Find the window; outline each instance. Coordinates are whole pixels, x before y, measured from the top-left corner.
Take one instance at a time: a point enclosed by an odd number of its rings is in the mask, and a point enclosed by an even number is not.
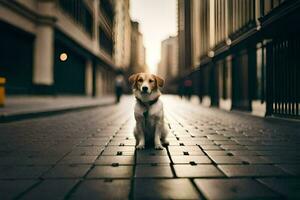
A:
[[[59,0],[59,5],[66,13],[72,17],[74,21],[84,28],[85,31],[88,32],[90,36],[92,36],[93,30],[93,19],[92,14],[88,8],[82,0]]]

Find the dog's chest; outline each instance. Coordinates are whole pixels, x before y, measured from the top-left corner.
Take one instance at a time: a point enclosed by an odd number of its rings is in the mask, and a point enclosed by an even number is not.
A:
[[[162,104],[159,100],[158,102],[148,108],[142,106],[138,104],[136,105],[135,112],[136,117],[140,118],[140,119],[142,118],[141,122],[142,121],[145,128],[150,128],[155,127],[156,123],[162,118],[163,112]]]

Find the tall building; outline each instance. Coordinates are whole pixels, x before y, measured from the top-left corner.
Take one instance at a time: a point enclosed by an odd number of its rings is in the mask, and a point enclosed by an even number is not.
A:
[[[13,1],[5,0],[0,0],[0,76],[6,77],[7,81],[6,89],[8,93],[18,93],[25,94],[35,93],[58,94],[77,94],[98,95],[108,93],[113,90],[112,80],[117,67],[114,63],[114,42],[115,38],[113,34],[115,17],[120,17],[114,12],[120,12],[119,9],[114,10],[114,1],[110,0],[58,0],[54,1],[36,0],[17,0]],[[121,11],[127,14],[128,5],[124,0],[125,9]],[[128,37],[128,31],[124,30],[124,37]],[[123,64],[116,63],[121,67]]]
[[[236,109],[250,111],[255,114],[264,115],[275,115],[300,117],[300,84],[299,80],[300,72],[297,68],[299,64],[300,48],[299,44],[300,27],[298,22],[300,18],[300,0],[249,0],[245,1],[235,0],[178,0],[179,56],[179,65],[191,70],[188,76],[194,80],[195,91],[202,101],[214,106],[218,106],[227,110]],[[192,38],[191,46],[188,38]],[[192,67],[188,67],[191,62]]]
[[[124,70],[128,69],[128,68],[130,64],[131,46],[131,21],[129,11],[129,0],[114,0],[115,4],[115,40],[114,57],[115,65],[119,68],[120,68]]]
[[[161,47],[161,57],[159,65],[158,64],[157,74],[162,77],[166,80],[170,80],[178,75],[178,41],[177,36],[171,36],[163,41],[162,40]]]
[[[147,71],[146,60],[146,51],[145,47],[143,43],[143,36],[139,29],[139,23],[137,22],[132,21],[131,26],[132,24],[131,31],[131,55],[130,70],[129,68],[130,73],[134,73],[143,72]]]
[[[191,4],[191,0],[178,0],[177,4],[178,14],[178,33],[179,53],[179,62],[178,60],[179,68],[179,75],[183,75],[190,71],[192,67],[191,52],[192,39],[191,36],[191,15],[190,13],[192,8]]]

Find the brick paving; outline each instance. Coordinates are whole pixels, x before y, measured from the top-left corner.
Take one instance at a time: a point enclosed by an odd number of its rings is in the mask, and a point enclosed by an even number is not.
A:
[[[167,149],[161,150],[148,149],[135,152],[135,141],[132,133],[134,125],[133,112],[133,97],[125,97],[119,105],[115,105],[46,117],[0,124],[0,199],[247,199],[300,198],[300,122],[274,119],[262,119],[238,113],[230,113],[215,109],[210,109],[186,102],[174,97],[167,96],[163,99],[166,111],[166,121],[170,130],[169,139],[170,145]]]

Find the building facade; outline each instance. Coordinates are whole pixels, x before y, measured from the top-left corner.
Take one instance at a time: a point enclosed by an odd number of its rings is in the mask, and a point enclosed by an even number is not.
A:
[[[179,73],[178,56],[178,37],[176,36],[171,36],[163,41],[162,40],[161,47],[161,57],[157,67],[157,74],[163,78],[165,79],[165,85],[163,89],[163,92],[172,93],[176,93],[177,91],[177,87],[172,83],[175,82],[177,77]]]
[[[191,0],[178,0],[177,4],[178,14],[177,12],[178,20],[178,43],[180,48],[178,53],[179,74],[183,76],[187,73],[192,69],[191,49],[192,37],[191,39],[192,34],[191,21],[191,11],[192,7],[191,4]]]
[[[114,0],[115,4],[115,33],[114,31],[115,36],[114,57],[115,65],[119,68],[124,69],[122,70],[127,70],[130,64],[131,46],[131,21],[129,11],[129,0]]]
[[[185,20],[180,19],[181,15],[179,11],[179,34],[181,21],[190,21],[191,27],[187,28],[192,32],[185,31],[186,37],[192,37],[192,46],[183,45],[179,40],[179,47],[180,51],[190,52],[192,65],[189,77],[195,80],[194,91],[199,96],[201,101],[207,104],[220,107],[228,110],[235,109],[250,111],[255,114],[262,115],[277,115],[295,117],[300,117],[300,83],[298,78],[300,74],[299,69],[299,53],[300,48],[299,43],[300,27],[298,22],[300,18],[300,0],[249,0],[245,1],[233,0],[206,0],[198,1],[188,0],[192,6]],[[182,1],[178,0],[178,5],[182,7]]]
[[[178,74],[178,40],[177,36],[171,36],[163,41],[162,40],[161,47],[161,57],[159,65],[158,64],[157,74],[165,79],[165,80],[175,78]]]
[[[139,23],[134,21],[132,21],[131,24],[131,60],[130,64],[129,73],[134,73],[145,72],[148,70],[146,64],[146,51],[145,47],[143,43],[143,36],[139,29]]]
[[[29,94],[33,93],[58,94],[100,95],[109,93],[113,91],[113,81],[117,67],[114,61],[114,28],[115,16],[120,16],[115,14],[114,1],[110,0],[59,0],[55,1],[35,0],[18,0],[14,1],[0,0],[0,53],[0,76],[7,77],[7,92],[13,94]]]

